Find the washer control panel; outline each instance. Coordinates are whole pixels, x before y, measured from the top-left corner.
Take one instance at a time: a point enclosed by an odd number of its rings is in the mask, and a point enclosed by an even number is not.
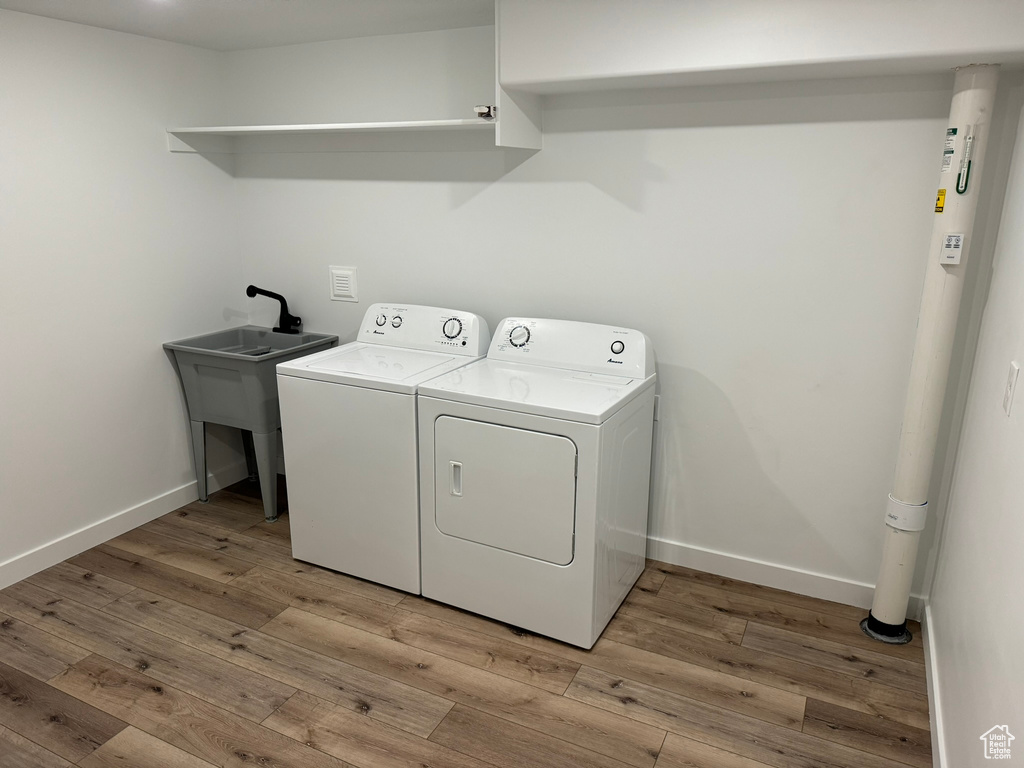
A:
[[[506,318],[499,325],[488,350],[488,358],[529,363],[551,367],[635,378],[646,378],[655,372],[653,347],[647,335],[635,330],[582,322],[532,318]]]
[[[477,357],[485,353],[490,339],[488,324],[483,318],[470,312],[418,305],[374,304],[366,312],[356,340],[363,342],[431,351],[445,351],[455,354]]]

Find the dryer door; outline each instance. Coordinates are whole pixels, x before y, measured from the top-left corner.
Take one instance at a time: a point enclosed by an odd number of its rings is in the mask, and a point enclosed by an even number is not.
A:
[[[575,443],[566,437],[442,415],[435,421],[435,522],[438,530],[447,535],[560,565],[567,565],[573,560],[577,453]]]

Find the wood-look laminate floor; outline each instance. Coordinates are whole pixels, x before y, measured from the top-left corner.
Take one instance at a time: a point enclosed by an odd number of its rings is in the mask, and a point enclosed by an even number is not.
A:
[[[0,592],[0,764],[1,768],[279,766],[303,768],[482,768],[507,766],[633,768],[892,768],[931,765],[923,654],[918,634],[911,645],[890,647],[868,640],[857,627],[864,611],[652,561],[593,651],[584,651],[423,599],[291,560],[287,515],[274,525],[262,523],[262,507],[244,483],[151,522]]]

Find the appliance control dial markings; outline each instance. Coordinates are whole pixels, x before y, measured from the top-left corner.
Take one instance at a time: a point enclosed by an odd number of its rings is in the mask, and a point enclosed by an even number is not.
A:
[[[617,355],[622,353],[624,350],[624,344],[621,340],[617,340],[612,343],[610,348],[612,353]]]
[[[443,323],[442,330],[444,336],[448,339],[453,339],[459,336],[462,331],[463,327],[461,320],[457,318],[453,317],[448,319]]]
[[[524,325],[517,325],[509,332],[509,343],[514,347],[520,348],[524,346],[529,342],[531,335],[529,328]]]
[[[402,316],[396,315],[392,320],[391,324],[393,328],[400,328],[403,322]]]
[[[377,327],[381,327],[385,325],[387,321],[387,315],[381,314],[376,317],[375,323],[376,322]]]

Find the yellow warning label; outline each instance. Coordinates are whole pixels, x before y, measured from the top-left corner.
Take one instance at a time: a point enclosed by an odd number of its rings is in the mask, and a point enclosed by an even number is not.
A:
[[[942,213],[944,209],[944,205],[946,196],[946,189],[938,189],[935,205],[935,213]]]

